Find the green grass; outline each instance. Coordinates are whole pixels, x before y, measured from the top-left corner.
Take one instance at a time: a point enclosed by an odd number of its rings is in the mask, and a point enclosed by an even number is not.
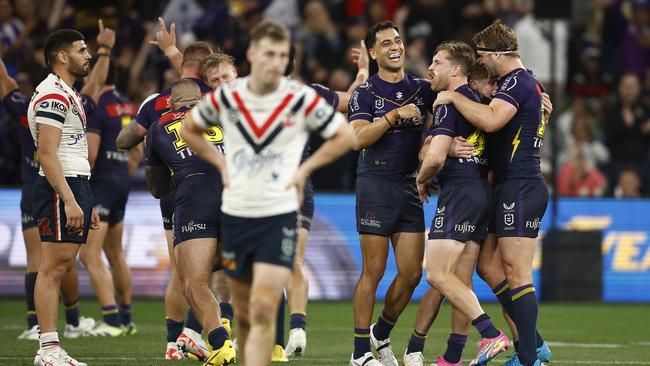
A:
[[[572,304],[541,304],[539,320],[540,329],[545,338],[552,343],[554,359],[553,365],[650,365],[650,305]],[[162,360],[165,344],[164,312],[162,301],[141,300],[134,303],[134,318],[139,328],[139,335],[127,338],[83,338],[75,340],[62,339],[65,348],[73,356],[92,365],[200,365],[197,361],[175,362]],[[291,361],[291,365],[347,365],[352,349],[352,337],[353,325],[351,304],[347,302],[312,302],[309,308],[307,357]],[[0,350],[0,365],[31,365],[37,346],[36,342],[20,341],[15,338],[24,328],[24,301],[17,299],[1,299],[0,304],[0,332],[7,343]],[[431,362],[445,348],[451,309],[446,304],[429,334],[425,351],[426,360]],[[417,304],[411,303],[399,320],[391,336],[395,353],[401,359],[413,325]],[[470,340],[464,354],[465,365],[474,356],[478,339],[475,330],[470,330]],[[81,311],[83,315],[99,318],[98,303],[87,300],[81,302]],[[485,304],[485,310],[495,318],[498,327],[505,327],[498,306],[494,304]],[[492,365],[501,365],[506,357],[501,355]],[[379,314],[379,305],[374,314]]]

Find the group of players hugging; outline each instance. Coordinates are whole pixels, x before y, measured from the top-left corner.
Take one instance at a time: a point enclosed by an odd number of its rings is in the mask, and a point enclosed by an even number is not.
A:
[[[136,107],[116,89],[116,70],[110,56],[116,34],[100,22],[95,64],[82,34],[69,28],[55,31],[47,39],[43,53],[50,73],[30,97],[24,95],[0,63],[0,95],[6,108],[17,122],[23,153],[23,227],[28,256],[27,290],[28,328],[19,338],[40,340],[34,365],[87,365],[69,356],[61,347],[56,327],[59,290],[63,292],[66,308],[65,337],[134,335],[138,330],[131,319],[131,277],[120,246],[131,172],[144,154],[147,186],[160,203],[171,263],[171,276],[165,294],[167,336],[166,359],[199,359],[206,365],[265,365],[305,354],[308,286],[304,268],[305,249],[314,207],[311,173],[353,149],[359,152],[356,187],[356,217],[363,264],[353,295],[354,349],[349,362],[350,366],[398,366],[390,341],[390,333],[425,272],[430,287],[419,303],[415,326],[402,359],[405,366],[424,365],[424,341],[445,297],[453,306],[447,350],[432,363],[438,366],[459,366],[471,323],[483,338],[470,365],[484,365],[511,346],[510,337],[496,328],[471,289],[474,269],[491,286],[503,309],[515,350],[505,365],[539,366],[551,359],[549,347],[537,330],[537,299],[532,281],[532,267],[540,221],[545,211],[549,194],[540,170],[540,148],[552,105],[542,86],[520,60],[514,31],[498,20],[474,36],[471,45],[458,41],[443,42],[435,49],[427,80],[404,73],[405,46],[397,27],[389,20],[373,25],[353,55],[359,69],[348,91],[333,91],[323,86],[291,80],[295,54],[287,28],[266,20],[252,29],[246,55],[251,74],[238,78],[233,58],[200,41],[178,51],[173,23],[168,30],[162,18],[155,42],[179,73],[181,79]],[[79,316],[76,259],[78,254],[88,272],[104,315],[101,322]],[[398,272],[386,293],[382,314],[372,323],[376,289],[383,276],[391,242]],[[424,205],[435,188],[439,191],[434,217],[425,240]],[[287,298],[291,315],[289,341],[284,345],[284,305]],[[310,134],[316,133],[326,141],[315,152],[309,149]],[[377,63],[378,73],[369,76],[369,60]],[[84,88],[78,93],[72,85],[85,77]],[[102,251],[108,256],[110,269],[102,262]],[[236,340],[230,329],[236,315]]]

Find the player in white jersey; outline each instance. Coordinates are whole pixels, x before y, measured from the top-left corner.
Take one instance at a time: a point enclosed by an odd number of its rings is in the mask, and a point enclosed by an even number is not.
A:
[[[298,208],[306,178],[314,170],[336,159],[352,147],[353,136],[343,117],[306,85],[282,77],[288,62],[290,39],[288,31],[284,26],[271,22],[262,22],[252,30],[247,57],[251,64],[251,75],[224,85],[206,96],[184,121],[181,130],[181,136],[193,150],[220,170],[224,186],[221,223],[222,229],[222,256],[232,293],[239,328],[240,350],[244,365],[265,365],[269,364],[275,329],[276,314],[282,291],[290,279],[294,258]],[[225,158],[203,138],[203,131],[220,120],[224,132]],[[328,141],[299,167],[300,158],[310,131],[317,132]]]
[[[35,183],[33,195],[34,216],[38,223],[42,246],[42,257],[35,290],[35,301],[40,333],[39,341],[40,347],[35,360],[35,365],[87,365],[72,358],[61,348],[56,327],[58,304],[58,292],[62,276],[74,267],[80,244],[85,243],[89,228],[98,229],[99,217],[91,211],[93,202],[89,184],[90,172],[86,135],[86,117],[80,95],[71,87],[76,80],[84,77],[89,73],[91,57],[82,34],[69,28],[53,32],[47,39],[44,48],[46,62],[52,73],[38,85],[28,108],[28,120],[41,165],[38,178]]]

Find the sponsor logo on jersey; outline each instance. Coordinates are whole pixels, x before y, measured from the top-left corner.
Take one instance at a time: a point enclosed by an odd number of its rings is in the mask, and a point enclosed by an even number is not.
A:
[[[195,231],[201,231],[206,230],[206,224],[195,223],[191,221],[185,225],[181,225],[181,232],[184,233],[191,233]]]
[[[233,174],[236,175],[245,171],[249,176],[253,176],[272,166],[282,163],[282,154],[279,152],[269,151],[256,154],[250,153],[243,149],[241,149],[232,154],[232,158],[234,170]]]
[[[461,224],[455,224],[454,228],[454,232],[455,231],[463,233],[469,232],[471,233],[475,232],[476,228],[476,226],[472,225],[470,225],[469,221],[466,221]]]
[[[538,230],[541,225],[541,222],[538,216],[534,220],[530,221],[526,221],[525,225],[527,229],[529,229]]]
[[[505,230],[514,230],[515,216],[514,214],[515,210],[515,206],[516,202],[513,202],[509,205],[503,202],[504,216],[504,224],[506,225]]]

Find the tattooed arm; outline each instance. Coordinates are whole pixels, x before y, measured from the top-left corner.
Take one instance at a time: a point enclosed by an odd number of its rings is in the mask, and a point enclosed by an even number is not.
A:
[[[132,119],[128,126],[121,130],[116,140],[116,144],[119,149],[126,150],[130,150],[144,140],[147,130],[143,127],[137,123],[135,119]]]
[[[70,232],[75,232],[83,228],[84,215],[75,198],[65,178],[63,169],[57,154],[61,136],[61,129],[42,123],[36,123],[36,129],[37,151],[40,163],[47,180],[64,204],[66,219],[66,227]]]

